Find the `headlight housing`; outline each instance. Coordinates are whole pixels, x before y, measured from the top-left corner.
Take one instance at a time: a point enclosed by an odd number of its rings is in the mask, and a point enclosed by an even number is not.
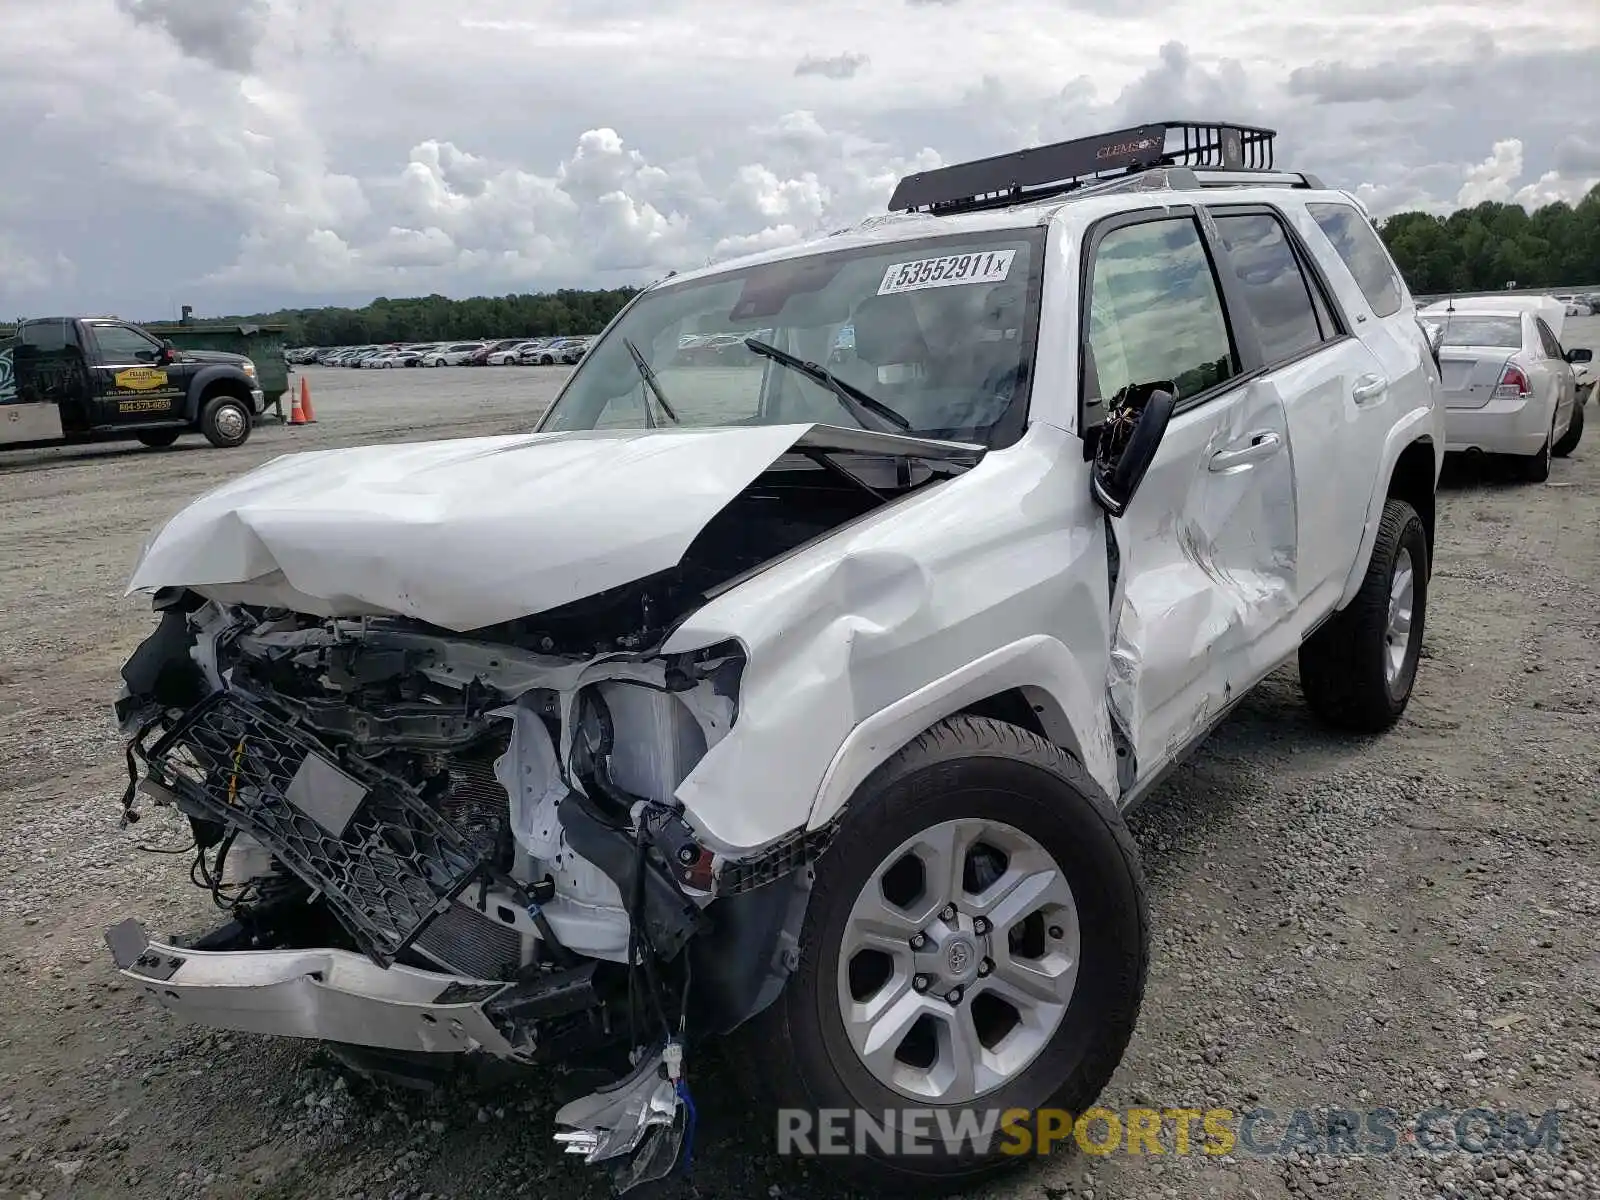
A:
[[[257,368],[253,360],[246,359],[242,365],[243,372],[248,376],[252,378],[257,378]]]

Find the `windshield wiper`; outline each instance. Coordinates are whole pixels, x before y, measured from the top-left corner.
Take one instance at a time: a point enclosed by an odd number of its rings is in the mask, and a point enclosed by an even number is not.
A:
[[[679,418],[664,394],[654,371],[632,340],[627,338],[622,338],[623,343],[634,363],[647,389],[674,424],[679,424]],[[645,416],[648,427],[655,429],[658,425],[648,401],[644,405]]]
[[[893,426],[888,432],[903,432],[912,429],[911,423],[899,412],[877,400],[859,388],[839,378],[817,364],[803,360],[776,347],[752,338],[745,338],[744,345],[753,352],[794,370],[831,391],[846,409],[865,427],[874,424]]]

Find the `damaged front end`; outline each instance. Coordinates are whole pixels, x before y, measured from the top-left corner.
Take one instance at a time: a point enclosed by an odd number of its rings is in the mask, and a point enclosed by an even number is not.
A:
[[[744,654],[736,643],[668,657],[560,620],[486,636],[451,634],[402,617],[339,619],[210,601],[189,590],[158,593],[159,627],[128,661],[116,714],[129,740],[125,820],[137,820],[141,798],[181,811],[194,831],[194,877],[226,912],[225,924],[200,939],[153,941],[131,920],[106,935],[120,970],[149,996],[180,1017],[219,1027],[315,1039],[402,1055],[478,1053],[517,1063],[590,1061],[612,1065],[620,1082],[561,1110],[568,1150],[613,1167],[619,1186],[659,1176],[677,1159],[687,1092],[680,1070],[685,1039],[734,1027],[773,1000],[789,969],[819,837],[792,839],[754,854],[706,844],[672,795],[702,756],[735,727]]]

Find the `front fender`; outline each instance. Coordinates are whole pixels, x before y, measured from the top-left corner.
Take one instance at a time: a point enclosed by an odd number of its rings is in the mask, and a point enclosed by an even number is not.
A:
[[[191,421],[198,420],[202,398],[211,387],[220,381],[234,383],[247,399],[260,386],[237,368],[228,364],[219,363],[203,367],[191,378],[185,402],[184,416]]]
[[[1055,427],[1039,423],[1014,447],[990,452],[971,470],[890,504],[742,582],[687,618],[662,649],[669,654],[733,640],[748,651],[734,726],[683,779],[675,794],[706,844],[724,852],[754,850],[798,829],[827,823],[874,768],[938,720],[1002,693],[1020,690],[1049,739],[1078,757],[1111,797],[1117,795],[1114,749],[1104,692],[1109,667],[1110,605],[1105,521],[1090,497],[1080,443]]]
[[[1436,485],[1443,465],[1445,441],[1444,416],[1441,407],[1431,406],[1412,410],[1389,430],[1383,447],[1380,469],[1373,474],[1374,484],[1367,508],[1363,533],[1357,554],[1336,607],[1343,610],[1355,597],[1363,583],[1376,540],[1390,484],[1401,454],[1412,444],[1419,441],[1431,441],[1434,461],[1434,481]]]
[[[1079,758],[1108,797],[1117,796],[1116,760],[1106,716],[1103,687],[1095,688],[1067,647],[1052,637],[1040,635],[1018,640],[932,682],[867,718],[853,728],[832,758],[812,808],[808,828],[817,829],[834,818],[856,790],[877,767],[928,728],[986,699],[1013,689],[1021,689],[1034,708],[1051,740]]]

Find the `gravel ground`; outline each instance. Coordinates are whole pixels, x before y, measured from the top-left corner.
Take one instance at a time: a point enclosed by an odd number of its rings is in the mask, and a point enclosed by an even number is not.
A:
[[[1056,1156],[988,1193],[1015,1198],[1600,1196],[1600,802],[1600,624],[1594,582],[1600,569],[1600,454],[1592,437],[1541,486],[1509,485],[1491,474],[1451,469],[1441,492],[1440,544],[1419,688],[1403,724],[1379,740],[1336,740],[1311,722],[1291,667],[1268,681],[1133,819],[1150,878],[1156,944],[1142,1023],[1105,1104],[1274,1110],[1260,1140],[1276,1141],[1294,1110],[1393,1108],[1403,1121],[1435,1107],[1561,1111],[1559,1151],[1382,1155]],[[0,635],[0,846],[11,869],[0,883],[0,968],[11,999],[0,1012],[0,1197],[435,1197],[604,1196],[601,1177],[559,1159],[550,1140],[554,1082],[417,1097],[346,1080],[316,1047],[182,1027],[117,983],[99,931],[128,914],[159,930],[200,929],[210,918],[179,857],[139,851],[183,845],[180,825],[159,812],[125,833],[115,820],[124,767],[107,708],[118,666],[152,624],[144,604],[121,594],[135,552],[152,526],[216,480],[289,450],[525,429],[566,375],[560,368],[360,372],[310,369],[318,424],[261,430],[238,452],[215,451],[193,438],[164,453],[120,446],[0,457],[0,587],[9,619]],[[814,1168],[777,1160],[730,1091],[714,1086],[725,1070],[702,1059],[696,1184],[704,1196],[836,1197]]]

